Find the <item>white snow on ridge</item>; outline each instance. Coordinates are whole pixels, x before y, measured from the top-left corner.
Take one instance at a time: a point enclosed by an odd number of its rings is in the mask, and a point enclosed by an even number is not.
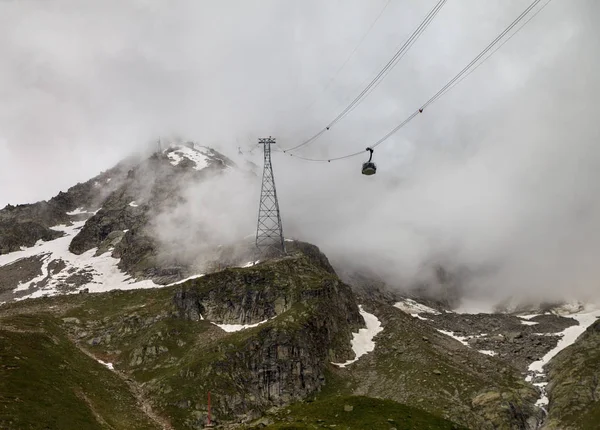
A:
[[[86,214],[89,212],[85,210],[84,211],[83,207],[79,207],[81,208],[76,208],[75,210],[68,212],[66,212],[66,214],[71,216],[74,215]]]
[[[518,318],[522,319],[529,320],[533,318],[542,315],[540,314],[531,314],[527,315],[518,315]]]
[[[132,207],[138,207],[139,205],[134,201],[133,201],[129,203],[129,206]]]
[[[394,304],[394,307],[398,308],[404,312],[409,314],[414,317],[418,317],[418,313],[427,313],[436,315],[440,315],[440,312],[432,308],[417,302],[414,300],[407,298],[403,300]]]
[[[113,370],[114,370],[114,367],[112,363],[108,363],[103,361],[99,359],[97,359],[98,362],[103,365],[107,367],[108,369]]]
[[[578,325],[568,327],[557,335],[562,336],[554,349],[551,350],[539,360],[532,362],[528,368],[529,373],[525,379],[527,382],[531,382],[534,378],[543,380],[547,376],[544,371],[544,366],[555,356],[561,351],[574,343],[584,331],[600,317],[600,309],[596,309],[584,308],[583,311],[569,315],[565,315],[573,318],[578,321]],[[541,390],[540,398],[536,401],[536,406],[541,407],[544,411],[549,402],[545,388],[548,383],[547,381],[533,383]]]
[[[42,262],[42,274],[34,279],[17,287],[15,291],[26,291],[31,283],[46,280],[45,284],[39,289],[17,300],[28,298],[40,297],[46,295],[50,296],[60,294],[58,287],[68,283],[67,279],[73,274],[74,268],[79,274],[82,270],[90,276],[91,280],[78,287],[78,289],[88,288],[90,292],[99,292],[117,289],[157,288],[161,286],[149,280],[145,280],[137,282],[131,282],[129,275],[124,273],[117,267],[118,259],[114,258],[107,252],[95,258],[96,248],[90,250],[80,255],[76,255],[70,252],[68,248],[72,239],[86,222],[79,221],[70,226],[59,225],[51,229],[64,232],[65,236],[47,242],[39,241],[35,246],[0,256],[0,266],[4,266],[15,262],[21,259],[39,256]],[[57,273],[50,273],[49,264],[55,260],[62,260],[66,267]]]
[[[238,267],[242,268],[246,268],[251,267],[259,263],[261,261],[259,260],[255,261],[252,261],[245,264],[241,266]]]
[[[205,155],[198,151],[190,148],[186,146],[182,146],[177,149],[168,153],[167,155],[170,160],[172,165],[176,166],[185,158],[189,159],[195,163],[194,170],[200,170],[208,166],[208,159]]]
[[[439,329],[437,329],[437,331],[454,339],[458,341],[464,345],[468,347],[470,347],[470,346],[467,341],[468,337],[455,335],[453,332]]]
[[[184,279],[167,285],[168,286],[172,286],[184,283],[184,282],[195,279],[205,276],[205,274],[196,274],[198,275],[193,275],[189,277]]]
[[[539,324],[538,322],[532,321],[521,321],[522,326],[523,325],[527,325],[530,326]]]
[[[240,324],[218,324],[210,322],[212,323],[212,324],[217,326],[227,332],[235,332],[246,329],[256,327],[261,324],[263,324],[267,322],[269,320],[266,320],[253,324],[244,325]]]
[[[600,310],[594,310],[569,316],[578,321],[578,325],[568,327],[563,331],[557,334],[562,337],[555,348],[551,350],[541,359],[532,363],[529,367],[530,371],[541,373],[543,370],[543,366],[549,362],[552,358],[562,350],[574,343],[581,334],[599,317],[600,317]]]
[[[359,311],[365,321],[367,327],[359,329],[359,333],[353,333],[353,338],[351,342],[352,348],[355,354],[355,358],[347,361],[344,363],[331,363],[337,366],[343,368],[357,361],[361,357],[369,352],[373,351],[375,347],[375,343],[373,340],[376,335],[383,330],[381,323],[376,316],[363,310],[362,305],[359,305]]]

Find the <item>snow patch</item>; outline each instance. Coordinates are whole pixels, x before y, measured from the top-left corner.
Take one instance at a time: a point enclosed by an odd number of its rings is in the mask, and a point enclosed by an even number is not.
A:
[[[427,313],[436,315],[440,315],[440,312],[432,308],[408,298],[394,304],[394,308],[395,307],[412,316],[420,319],[424,319],[417,316],[420,313]]]
[[[351,342],[352,349],[355,354],[355,358],[344,363],[331,363],[335,365],[343,368],[357,361],[361,357],[369,352],[373,351],[375,347],[374,337],[383,330],[381,323],[375,315],[368,313],[364,311],[362,305],[359,305],[359,311],[365,321],[367,327],[359,329],[359,333],[353,333],[353,338]]]
[[[129,205],[131,207],[135,207],[133,208],[140,206],[134,201],[130,202]]]
[[[79,208],[76,208],[75,210],[68,212],[66,212],[66,214],[71,216],[75,215],[86,214],[89,212],[82,207]]]
[[[532,384],[540,388],[541,393],[540,397],[535,404],[543,409],[548,405],[548,398],[545,388],[548,382],[544,380],[548,377],[544,371],[544,366],[555,356],[561,351],[574,343],[584,331],[600,317],[600,309],[584,309],[581,312],[581,306],[575,307],[566,304],[562,309],[564,313],[569,313],[576,309],[579,313],[568,315],[580,323],[574,326],[569,327],[559,333],[553,334],[561,337],[555,348],[546,353],[540,360],[535,361],[529,365],[528,369],[529,375],[524,379],[529,382],[533,380],[540,381]]]
[[[471,348],[471,346],[468,342],[469,339],[485,337],[488,333],[482,333],[478,335],[465,336],[461,336],[457,335],[453,332],[440,329],[437,329],[437,331],[454,339],[458,341],[465,346]],[[485,355],[494,356],[498,354],[494,351],[490,350],[478,350],[476,351]]]
[[[594,311],[571,315],[571,317],[578,321],[578,325],[568,327],[563,331],[555,335],[562,336],[556,347],[550,351],[541,359],[532,363],[529,367],[529,371],[540,373],[543,371],[543,366],[549,362],[553,357],[565,348],[574,343],[577,339],[600,315],[600,310],[594,310]]]
[[[518,315],[518,318],[528,320],[541,315],[542,314],[530,314],[526,315]]]
[[[24,285],[16,286],[17,291],[26,291],[32,283],[46,282],[38,290],[15,300],[22,300],[28,298],[57,295],[70,277],[74,271],[87,273],[91,279],[77,288],[80,289],[88,288],[90,292],[102,292],[117,289],[122,290],[144,288],[156,288],[161,286],[150,280],[131,281],[129,275],[121,272],[117,265],[119,259],[111,257],[110,251],[96,257],[96,248],[87,251],[80,255],[75,255],[68,250],[72,239],[84,225],[85,221],[74,222],[71,226],[60,225],[51,228],[66,234],[61,237],[47,242],[39,241],[32,247],[0,256],[0,266],[11,264],[25,258],[38,257],[42,260],[42,274]],[[48,268],[50,263],[56,260],[62,260],[65,264],[65,268],[57,273],[50,273]]]
[[[522,325],[526,325],[531,326],[539,324],[538,322],[532,321],[521,321],[521,322]]]
[[[254,324],[243,325],[241,324],[220,324],[212,323],[227,332],[235,332],[246,329],[256,327],[261,324],[267,323],[268,319]]]
[[[98,362],[103,365],[107,367],[108,369],[113,370],[114,370],[114,367],[112,363],[108,363],[103,361],[99,359],[97,359]]]
[[[467,341],[468,337],[455,335],[453,332],[439,329],[437,329],[437,331],[443,334],[451,337],[468,347],[470,347],[470,346]]]
[[[175,150],[168,153],[167,155],[170,160],[170,163],[175,166],[179,164],[185,157],[195,163],[194,170],[200,170],[208,166],[208,159],[205,155],[198,151],[185,146],[182,146]]]
[[[260,262],[260,260],[256,260],[258,261],[252,261],[238,267],[245,268],[252,267]]]
[[[167,285],[168,286],[172,286],[181,284],[187,281],[199,278],[205,276],[205,274],[196,274],[198,275],[193,275],[189,277],[184,279]]]

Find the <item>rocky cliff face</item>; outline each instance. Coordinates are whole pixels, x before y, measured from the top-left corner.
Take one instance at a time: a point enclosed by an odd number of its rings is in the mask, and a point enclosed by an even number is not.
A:
[[[213,365],[215,375],[229,375],[238,385],[243,383],[244,391],[226,399],[223,408],[236,415],[247,414],[258,407],[279,406],[304,397],[319,390],[325,381],[325,370],[329,361],[342,362],[355,356],[350,349],[351,333],[364,325],[351,289],[323,268],[329,266],[325,259],[320,267],[311,262],[311,256],[302,255],[269,262],[242,270],[228,270],[190,282],[175,295],[174,302],[180,316],[197,322],[202,318],[221,324],[261,324],[244,334],[233,335],[229,344],[217,350],[223,355]],[[312,258],[320,254],[316,248],[304,245],[304,249],[312,251]]]
[[[297,252],[291,256],[242,269],[229,269],[175,286],[158,289],[91,295],[79,295],[46,299],[45,306],[77,346],[144,385],[143,392],[153,408],[178,428],[203,428],[206,417],[206,393],[210,390],[213,400],[213,419],[220,421],[241,421],[256,418],[270,408],[301,400],[320,391],[326,382],[326,371],[331,362],[355,358],[350,343],[353,334],[365,325],[352,291],[331,272],[326,258],[313,246],[301,244],[308,254]],[[9,314],[30,312],[26,302],[3,307]],[[220,328],[219,324],[258,324],[240,331],[228,332]]]
[[[200,270],[215,270],[211,268],[195,267],[191,262],[162,251],[153,220],[185,201],[188,187],[214,180],[238,168],[234,162],[216,151],[190,143],[179,143],[148,157],[132,158],[86,182],[75,186],[48,201],[28,205],[8,206],[0,211],[0,254],[24,251],[28,269],[19,278],[17,269],[20,265],[0,264],[0,302],[34,294],[43,294],[44,289],[54,293],[58,289],[64,292],[80,289],[100,278],[110,278],[120,270],[135,279],[152,281],[162,285],[180,280]],[[246,246],[221,248],[215,253],[216,267],[245,264],[248,260]],[[98,266],[95,261],[106,260],[109,253],[116,261],[118,270],[103,263]],[[45,242],[51,245],[39,247],[39,254],[31,249],[36,243]],[[79,261],[81,267],[65,266],[65,254],[74,265]],[[91,250],[96,250],[90,255],[103,258],[95,260],[86,254],[85,258],[75,259]],[[64,238],[58,250],[55,245],[57,238]],[[49,277],[43,276],[51,265],[53,270]]]

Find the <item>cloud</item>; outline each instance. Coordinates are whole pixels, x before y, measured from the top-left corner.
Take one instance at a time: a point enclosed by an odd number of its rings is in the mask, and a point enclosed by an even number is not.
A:
[[[150,144],[158,135],[178,134],[228,153],[252,147],[259,136],[274,135],[282,147],[293,146],[319,130],[340,112],[389,59],[435,2],[393,1],[358,50],[329,87],[331,78],[355,47],[386,2],[293,0],[175,2],[107,0],[99,3],[30,1],[0,2],[0,94],[1,204],[43,199],[110,166],[132,151]],[[581,0],[570,2],[554,1],[478,70],[376,150],[377,174],[368,178],[360,175],[360,165],[368,155],[335,163],[313,164],[273,154],[285,233],[316,243],[334,259],[354,259],[372,267],[396,287],[408,286],[425,274],[432,263],[471,268],[474,274],[467,282],[470,290],[487,297],[522,293],[550,296],[592,294],[600,277],[592,256],[598,254],[599,211],[597,185],[600,181],[597,116],[597,29],[591,19],[600,12],[597,2]],[[331,157],[364,149],[395,126],[446,83],[527,6],[522,0],[448,2],[420,39],[374,92],[339,124],[299,153],[312,157]],[[227,222],[245,228],[258,203],[242,198],[227,215]],[[211,213],[193,215],[213,220],[224,209],[219,203]]]

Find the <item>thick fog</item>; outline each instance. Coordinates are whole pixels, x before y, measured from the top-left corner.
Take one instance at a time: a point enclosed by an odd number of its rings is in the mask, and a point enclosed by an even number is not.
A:
[[[600,146],[597,102],[600,92],[598,30],[592,20],[600,14],[600,4],[593,0],[553,1],[469,77],[375,150],[376,176],[361,176],[360,167],[369,154],[332,163],[307,163],[276,151],[273,158],[285,234],[317,244],[332,260],[357,262],[373,269],[394,286],[405,287],[428,278],[435,264],[472,273],[464,281],[469,293],[495,299],[513,295],[537,298],[596,298],[600,279],[600,198]],[[0,184],[0,206],[44,199],[109,167],[127,155],[150,145],[157,137],[177,134],[232,155],[254,149],[252,160],[262,163],[257,137],[272,135],[283,148],[294,146],[321,129],[345,107],[392,56],[436,2],[307,0],[215,1],[114,1],[82,2],[72,1],[0,1]],[[359,151],[378,140],[441,88],[529,5],[529,0],[448,1],[423,35],[384,80],[357,108],[319,139],[296,152],[306,157],[327,158]],[[186,240],[185,225],[172,219],[214,220],[214,241],[256,228],[257,183],[236,177],[226,183],[236,191],[188,193],[192,203],[165,217],[164,231]],[[346,61],[384,6],[384,12],[352,57]]]

